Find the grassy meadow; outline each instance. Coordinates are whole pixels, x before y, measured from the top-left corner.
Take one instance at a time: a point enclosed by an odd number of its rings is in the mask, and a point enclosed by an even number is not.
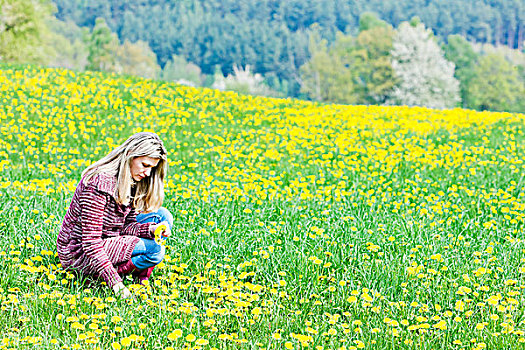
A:
[[[525,115],[517,114],[397,107],[324,105],[297,100],[261,98],[130,77],[25,66],[0,65],[0,349],[506,349],[525,348],[525,227]],[[142,287],[125,280],[135,297],[122,301],[101,283],[84,283],[61,269],[55,253],[57,232],[83,170],[137,131],[154,131],[162,138],[170,155],[165,204],[175,217],[175,227],[168,242],[166,259],[154,272],[149,285]]]

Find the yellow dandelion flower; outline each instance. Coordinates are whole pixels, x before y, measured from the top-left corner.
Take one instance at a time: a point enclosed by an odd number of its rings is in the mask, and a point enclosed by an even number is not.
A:
[[[447,329],[447,325],[446,321],[442,320],[440,321],[434,325],[434,328],[442,330],[446,330]]]
[[[182,330],[180,329],[175,329],[174,331],[168,334],[168,338],[170,341],[174,341],[181,337],[182,337]]]
[[[111,322],[116,323],[118,323],[122,321],[122,318],[119,316],[115,316],[111,317]]]
[[[203,346],[207,345],[210,342],[206,339],[201,338],[199,339],[195,342],[196,345]]]
[[[352,303],[356,303],[357,301],[357,297],[352,295],[353,296],[351,296],[347,298],[347,302]]]
[[[122,338],[120,342],[122,346],[126,347],[130,346],[132,342],[130,338],[126,337],[125,337],[123,338]]]

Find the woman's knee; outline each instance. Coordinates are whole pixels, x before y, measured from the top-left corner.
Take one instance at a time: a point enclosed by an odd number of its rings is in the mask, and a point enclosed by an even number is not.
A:
[[[165,253],[165,247],[160,245],[159,244],[159,249],[147,253],[145,257],[151,264],[156,265],[160,263],[164,259]]]
[[[167,221],[170,227],[170,230],[173,226],[173,216],[169,210],[164,207],[160,207],[157,213],[162,221]]]
[[[142,223],[149,223],[147,222],[159,223],[165,221],[167,222],[170,227],[170,230],[173,226],[173,216],[169,210],[164,207],[160,207],[158,211],[147,213],[142,213],[138,214],[136,218],[137,222]]]

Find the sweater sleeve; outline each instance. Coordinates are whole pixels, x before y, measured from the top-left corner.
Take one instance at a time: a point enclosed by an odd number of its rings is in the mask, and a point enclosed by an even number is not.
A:
[[[129,235],[141,237],[141,238],[154,239],[154,234],[149,231],[149,228],[152,223],[138,223],[136,219],[137,213],[133,207],[126,218],[122,231],[123,235]]]
[[[89,263],[95,270],[105,281],[110,287],[122,281],[104,249],[102,238],[102,231],[104,214],[107,198],[105,194],[98,191],[92,187],[87,186],[80,197],[80,203],[82,210],[81,218],[82,232],[82,247],[85,254],[88,257]]]

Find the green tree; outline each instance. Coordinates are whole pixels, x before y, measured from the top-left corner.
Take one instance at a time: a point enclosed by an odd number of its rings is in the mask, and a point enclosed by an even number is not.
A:
[[[367,28],[359,33],[355,44],[352,48],[351,53],[354,58],[352,64],[349,68],[354,71],[355,76],[354,81],[356,91],[359,97],[357,103],[366,104],[384,104],[395,84],[395,77],[391,62],[391,56],[390,52],[392,48],[394,31],[391,26],[378,19],[371,19],[370,15],[366,19],[368,23],[359,27]]]
[[[384,28],[389,27],[388,23],[378,18],[378,17],[375,13],[369,12],[365,12],[360,16],[359,21],[359,32],[361,32],[369,30],[373,28],[379,27],[383,27]]]
[[[42,44],[43,40],[49,33],[46,21],[51,18],[54,8],[47,0],[0,0],[0,60],[17,62],[38,63],[45,63],[50,54],[48,46]]]
[[[301,76],[301,92],[306,93],[311,99],[324,102],[349,103],[355,103],[358,97],[355,91],[354,82],[354,75],[347,62],[350,56],[345,53],[346,43],[351,42],[353,38],[339,33],[335,49],[329,49],[326,40],[320,39],[318,35],[312,35],[310,42],[310,60],[300,68]]]
[[[518,67],[511,65],[501,54],[488,54],[480,59],[478,64],[474,70],[475,75],[471,80],[468,88],[469,100],[469,105],[480,110],[505,111],[512,111],[525,112],[523,109],[523,101],[521,101],[525,95],[525,89],[524,82],[520,77]]]
[[[116,34],[112,33],[110,29],[103,18],[97,18],[96,23],[92,31],[87,40],[89,53],[88,58],[88,64],[85,69],[94,70],[113,71],[115,66],[116,52],[119,45],[119,41]]]
[[[448,38],[448,43],[444,47],[445,58],[455,64],[455,71],[454,75],[459,81],[460,93],[463,107],[468,107],[468,102],[470,99],[468,93],[468,89],[472,79],[475,75],[474,70],[479,57],[470,44],[465,38],[459,35],[450,35]]]

